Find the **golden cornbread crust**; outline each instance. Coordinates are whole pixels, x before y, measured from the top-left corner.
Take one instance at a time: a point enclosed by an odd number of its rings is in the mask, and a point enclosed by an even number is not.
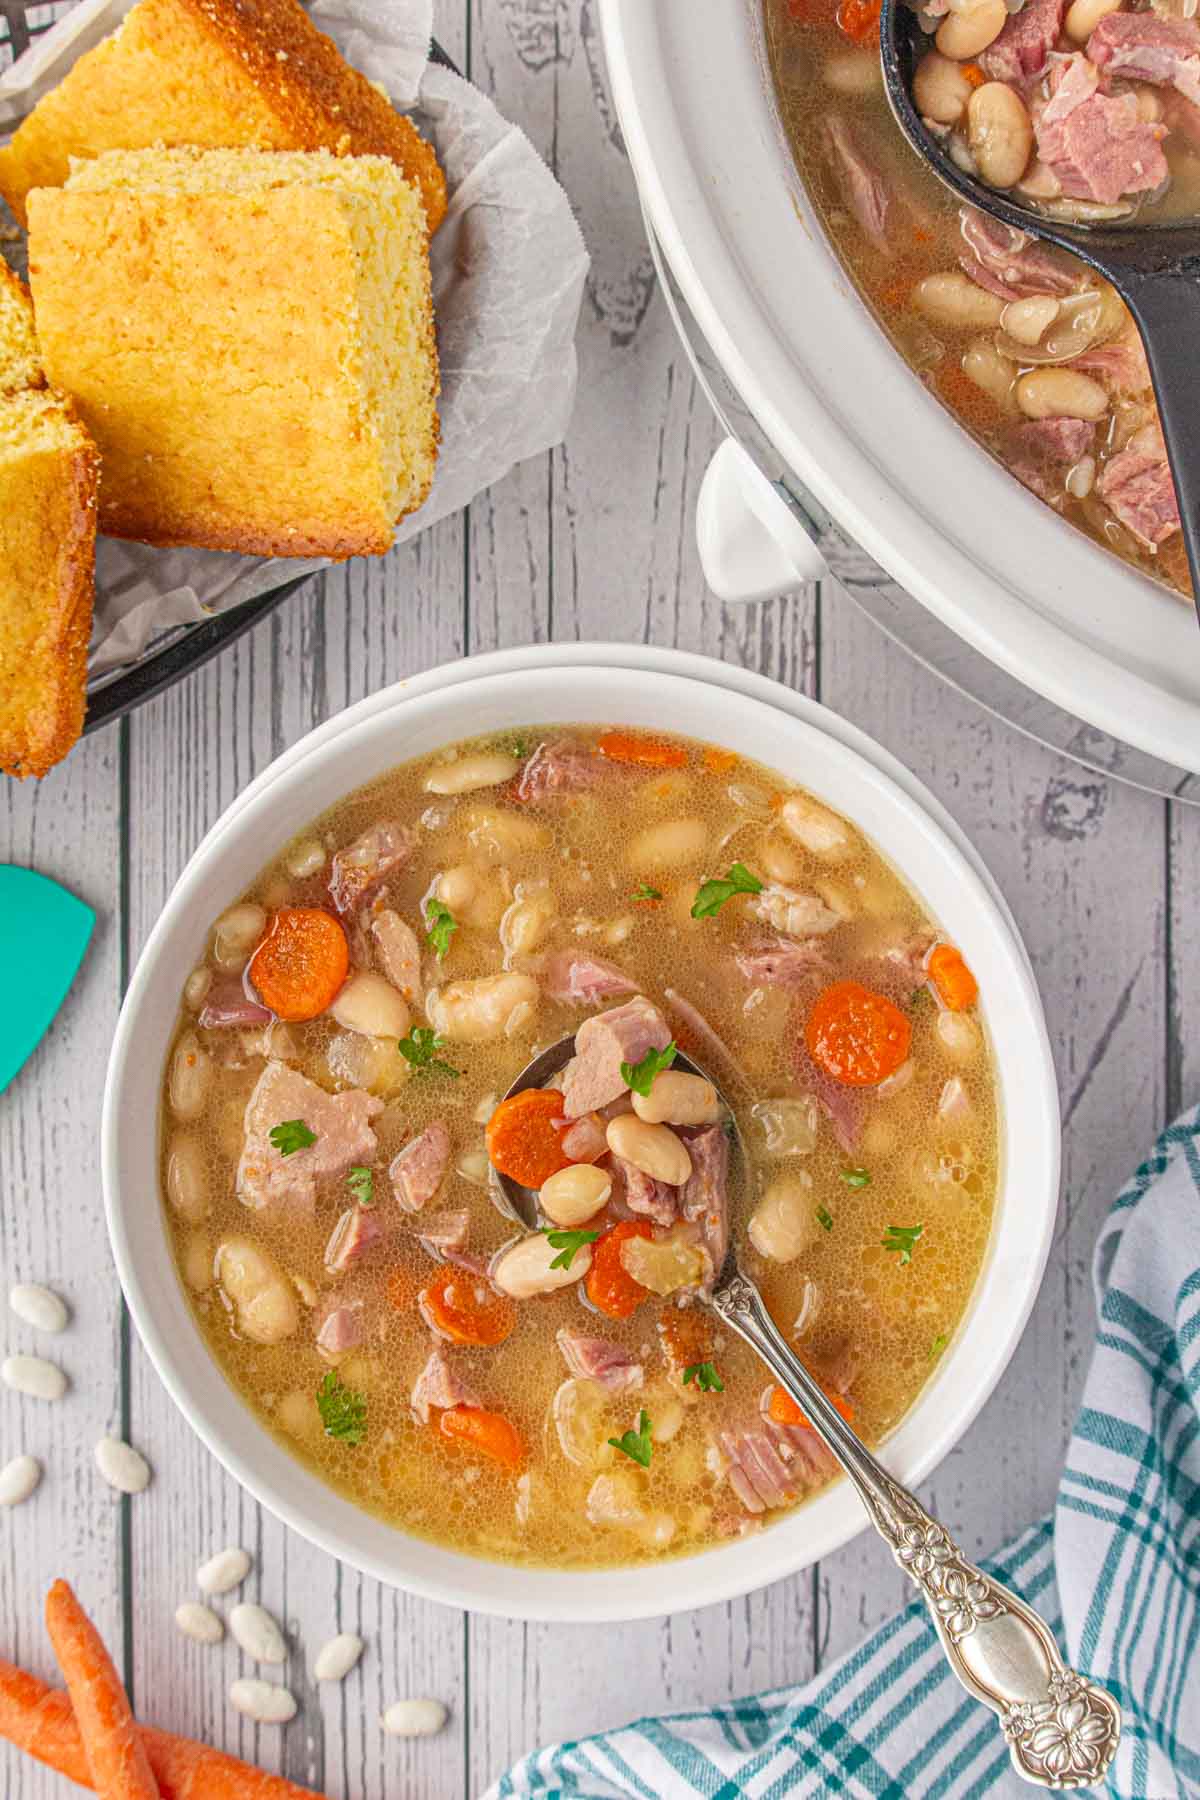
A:
[[[429,232],[435,231],[446,213],[445,179],[432,150],[412,124],[366,78],[347,64],[334,43],[315,27],[297,0],[139,0],[117,31],[79,59],[62,82],[38,104],[0,155],[0,191],[24,224],[30,189],[66,183],[72,157],[89,158],[111,149],[191,144],[204,148],[237,147],[381,155],[396,163],[421,194]]]

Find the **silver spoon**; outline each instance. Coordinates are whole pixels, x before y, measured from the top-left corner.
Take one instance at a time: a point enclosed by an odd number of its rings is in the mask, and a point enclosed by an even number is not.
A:
[[[1120,1710],[1111,1695],[1066,1666],[1049,1627],[1024,1600],[966,1559],[945,1530],[878,1462],[828,1399],[777,1329],[754,1282],[740,1269],[732,1240],[713,1289],[699,1295],[758,1355],[798,1405],[854,1485],[873,1524],[925,1602],[950,1667],[967,1691],[999,1716],[1016,1772],[1029,1783],[1052,1789],[1088,1788],[1099,1781],[1115,1755],[1121,1728]],[[566,1037],[543,1052],[522,1070],[505,1097],[548,1085],[574,1055],[574,1038]],[[536,1193],[495,1170],[493,1177],[514,1220],[531,1230],[542,1229]],[[732,1108],[717,1088],[743,1168],[749,1164]],[[679,1052],[672,1067],[711,1080],[704,1069]]]
[[[907,0],[881,0],[881,54],[887,97],[899,127],[916,153],[957,196],[1001,222],[1073,253],[1107,279],[1122,297],[1142,335],[1176,492],[1195,605],[1200,614],[1200,383],[1195,342],[1200,294],[1200,220],[1189,219],[1145,225],[1120,220],[1091,223],[1055,219],[959,169],[941,144],[926,128],[910,97],[914,71],[921,54],[932,47]]]

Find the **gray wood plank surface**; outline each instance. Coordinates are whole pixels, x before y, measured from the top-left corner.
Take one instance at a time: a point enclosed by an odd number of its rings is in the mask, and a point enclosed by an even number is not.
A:
[[[313,724],[397,677],[448,659],[524,642],[597,638],[681,645],[770,675],[856,718],[930,784],[983,850],[1025,932],[1045,999],[1066,1114],[1063,1203],[1046,1282],[1023,1342],[994,1398],[928,1487],[929,1498],[973,1550],[992,1549],[1049,1505],[1092,1340],[1089,1254],[1102,1211],[1169,1111],[1195,1095],[1200,1068],[1183,1023],[1200,994],[1200,932],[1188,899],[1200,878],[1200,819],[1063,762],[948,692],[880,635],[832,583],[766,607],[727,612],[704,591],[691,526],[698,485],[719,435],[653,282],[635,192],[612,115],[591,0],[438,0],[438,37],[530,137],[569,188],[594,259],[579,335],[580,397],[566,445],[514,471],[469,509],[381,562],[356,563],[321,577],[216,663],[86,745],[41,786],[7,784],[0,794],[0,856],[57,875],[96,906],[99,930],[85,969],[54,1031],[0,1105],[0,1277],[48,1279],[72,1300],[73,1326],[54,1349],[74,1378],[70,1396],[53,1409],[0,1392],[0,1460],[25,1447],[45,1457],[48,1478],[33,1504],[0,1518],[0,1654],[48,1671],[40,1598],[55,1573],[70,1573],[119,1651],[145,1716],[234,1749],[343,1800],[473,1797],[513,1758],[539,1741],[803,1678],[891,1611],[904,1596],[885,1555],[863,1538],[813,1570],[732,1604],[622,1628],[524,1626],[470,1616],[393,1593],[333,1563],[262,1513],[202,1449],[168,1399],[123,1320],[104,1236],[96,1163],[99,1094],[123,979],[196,841],[247,781]],[[208,1550],[237,1541],[256,1557],[248,1590],[286,1622],[294,1652],[287,1672],[304,1714],[286,1733],[253,1732],[226,1703],[237,1652],[197,1649],[176,1634],[170,1616]],[[154,1462],[155,1485],[136,1502],[116,1502],[93,1472],[91,1446],[110,1427],[128,1431]],[[381,1737],[377,1715],[392,1697],[435,1692],[453,1707],[441,1737],[407,1747]],[[316,1692],[310,1658],[336,1628],[358,1629],[370,1645],[361,1670],[343,1690]],[[43,1800],[70,1790],[0,1747],[0,1792]],[[28,1331],[8,1320],[3,1343],[27,1348]]]

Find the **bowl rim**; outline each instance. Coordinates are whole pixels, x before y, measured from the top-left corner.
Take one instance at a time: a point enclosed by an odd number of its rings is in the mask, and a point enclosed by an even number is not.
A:
[[[231,887],[212,900],[213,877],[228,861],[234,837],[241,837],[253,873],[268,854],[250,842],[262,815],[280,802],[276,781],[265,781],[245,807],[233,806],[192,856],[164,907],[134,971],[114,1039],[104,1100],[101,1155],[107,1217],[119,1273],[139,1335],[172,1398],[212,1453],[259,1502],[322,1548],[385,1582],[435,1600],[510,1617],[599,1621],[655,1616],[677,1608],[726,1600],[807,1565],[848,1541],[866,1522],[829,1503],[838,1485],[761,1536],[654,1565],[656,1580],[646,1584],[643,1564],[601,1571],[533,1569],[469,1557],[392,1528],[338,1496],[285,1450],[256,1420],[211,1359],[179,1291],[161,1223],[149,1254],[166,1258],[170,1295],[144,1271],[134,1232],[145,1182],[125,1176],[126,1138],[139,1130],[124,1101],[134,1070],[151,1066],[155,1091],[162,1058],[147,1057],[142,1026],[147,1003],[166,982],[164,954],[184,927],[188,907],[201,906],[206,920],[234,895]],[[1036,987],[1015,934],[978,871],[921,806],[872,763],[808,721],[787,719],[789,768],[796,743],[827,757],[859,792],[858,806],[840,802],[853,818],[869,803],[903,818],[906,836],[942,860],[942,878],[953,881],[1005,969],[1006,1001],[1014,1001],[1026,1057],[1020,1092],[1031,1101],[1040,1192],[1026,1199],[1041,1229],[1023,1241],[1019,1269],[1005,1268],[1006,1291],[1020,1296],[982,1358],[963,1379],[966,1389],[932,1433],[923,1419],[925,1446],[904,1457],[904,1479],[921,1481],[967,1429],[1007,1365],[1037,1293],[1056,1215],[1058,1168],[1057,1090]],[[326,736],[316,752],[323,761],[344,762],[374,744],[380,770],[406,757],[381,751],[392,723],[439,718],[447,692],[466,686],[472,707],[514,694],[511,670],[507,675],[472,674],[460,682],[428,685],[420,696],[401,684],[365,718]],[[529,663],[516,692],[541,691],[504,724],[571,716],[579,709],[562,667]],[[657,723],[663,700],[701,699],[728,719],[732,708],[772,711],[729,690],[645,667],[655,706],[640,722]],[[283,842],[312,815],[305,758],[295,758],[279,777],[303,817],[275,837]],[[900,1439],[956,1364],[961,1331],[892,1441]],[[465,732],[457,726],[441,729],[416,754]],[[348,793],[377,772],[374,767],[334,790]],[[807,1532],[817,1508],[824,1508],[824,1531]],[[985,1278],[982,1273],[967,1311],[974,1318]],[[627,716],[628,686],[619,706],[605,709]],[[910,886],[928,885],[900,864]],[[580,666],[593,681],[605,664]],[[694,735],[715,736],[716,729],[702,723]],[[994,1233],[984,1274],[995,1259]]]

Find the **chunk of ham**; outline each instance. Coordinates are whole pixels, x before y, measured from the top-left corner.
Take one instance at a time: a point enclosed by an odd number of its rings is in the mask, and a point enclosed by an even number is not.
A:
[[[389,1167],[389,1174],[397,1203],[407,1212],[418,1213],[436,1194],[444,1178],[451,1154],[451,1141],[449,1133],[442,1121],[433,1121],[394,1157]]]
[[[680,1192],[679,1205],[683,1218],[699,1226],[702,1245],[711,1261],[713,1277],[719,1273],[727,1252],[729,1239],[728,1194],[729,1140],[723,1128],[719,1125],[703,1128],[685,1137],[692,1164],[691,1174]]]
[[[526,761],[515,780],[513,791],[516,799],[523,803],[537,803],[550,798],[578,793],[594,787],[604,777],[605,769],[600,758],[567,742],[541,743]]]
[[[1014,428],[1006,439],[1005,460],[1010,470],[1029,489],[1043,499],[1054,499],[1061,484],[1061,471],[1073,465],[1088,451],[1095,433],[1094,423],[1064,416],[1024,422]]]
[[[1151,387],[1150,373],[1142,341],[1135,327],[1131,324],[1116,337],[1103,344],[1092,346],[1071,361],[1070,367],[1095,375],[1112,388],[1122,393],[1135,394],[1143,392]]]
[[[800,987],[828,970],[828,958],[818,938],[793,940],[779,936],[735,953],[734,960],[739,972],[754,985],[789,988]]]
[[[240,977],[216,978],[210,986],[197,1020],[198,1025],[205,1029],[224,1029],[234,1027],[256,1027],[270,1024],[274,1017],[272,1012],[248,995]]]
[[[1135,94],[1110,95],[1099,91],[1099,69],[1079,52],[1056,65],[1051,76],[1051,97],[1035,119],[1038,154],[1042,163],[1054,174],[1065,196],[1112,206],[1126,196],[1152,191],[1168,179],[1168,166],[1160,143],[1167,128],[1141,120]]]
[[[837,1468],[836,1459],[815,1431],[807,1427],[781,1425],[771,1420],[764,1420],[764,1428],[773,1442],[793,1481],[801,1490],[825,1483]]]
[[[660,1226],[667,1227],[674,1223],[678,1215],[679,1190],[649,1176],[624,1158],[613,1155],[610,1160],[614,1183],[612,1199],[620,1210],[622,1205],[633,1215],[647,1217]]]
[[[421,998],[420,947],[415,931],[395,910],[381,907],[370,919],[370,931],[375,943],[376,957],[384,975],[406,1000],[419,1003]]]
[[[594,1016],[581,1025],[575,1039],[575,1056],[563,1071],[563,1111],[568,1120],[598,1110],[624,1093],[628,1085],[620,1073],[621,1063],[638,1064],[651,1048],[662,1050],[671,1040],[671,1033],[660,1010],[641,995],[624,1005]]]
[[[471,1216],[466,1208],[460,1209],[446,1209],[423,1218],[418,1229],[418,1237],[423,1246],[433,1252],[442,1254],[449,1258],[450,1254],[463,1251],[468,1240]]]
[[[561,1141],[563,1153],[572,1163],[595,1163],[607,1153],[607,1141],[604,1121],[599,1113],[592,1112],[583,1115],[571,1123],[562,1134]]]
[[[801,1029],[796,1032],[792,1046],[792,1064],[797,1079],[802,1089],[813,1095],[830,1124],[839,1147],[847,1154],[853,1154],[857,1149],[863,1126],[863,1100],[859,1090],[849,1088],[828,1076],[813,1063]]]
[[[360,1346],[365,1334],[365,1307],[361,1300],[347,1300],[335,1295],[328,1299],[317,1315],[316,1328],[316,1346],[319,1352],[327,1357],[341,1356]]]
[[[550,956],[543,972],[543,986],[551,998],[562,1003],[593,1006],[603,1001],[636,993],[638,984],[614,964],[595,957],[564,951]]]
[[[315,1203],[318,1182],[343,1176],[352,1164],[370,1164],[378,1146],[371,1122],[383,1109],[382,1100],[355,1088],[333,1096],[282,1061],[268,1061],[247,1103],[244,1126],[245,1137],[236,1177],[236,1192],[243,1203],[255,1209],[285,1208],[309,1215]],[[286,1156],[272,1145],[269,1134],[273,1126],[299,1119],[315,1134],[315,1142]]]
[[[766,1429],[750,1429],[738,1433],[727,1431],[720,1434],[720,1445],[726,1460],[726,1479],[747,1511],[754,1514],[788,1505],[797,1497],[790,1471]]]
[[[777,884],[768,884],[751,904],[751,911],[761,920],[782,935],[801,940],[826,935],[844,922],[843,916],[829,907],[816,895]]]
[[[644,1378],[643,1365],[622,1348],[605,1339],[571,1331],[564,1327],[557,1332],[556,1340],[571,1375],[594,1382],[611,1395],[642,1387]]]
[[[481,1407],[481,1401],[470,1387],[452,1367],[444,1349],[439,1345],[434,1348],[414,1384],[410,1398],[413,1411],[422,1425],[428,1424],[432,1409],[446,1410],[459,1405],[475,1408]]]
[[[1119,519],[1147,549],[1155,549],[1181,527],[1179,508],[1161,431],[1155,422],[1136,432],[1125,448],[1107,462],[1097,484],[1098,495]]]
[[[880,252],[890,255],[889,226],[895,203],[893,191],[867,155],[857,134],[843,117],[832,115],[824,123],[824,140],[828,162],[847,208],[870,243]]]
[[[1200,106],[1200,26],[1194,20],[1164,19],[1149,12],[1115,12],[1100,20],[1088,40],[1085,53],[1096,66],[1107,74],[1175,88],[1187,101]]]
[[[334,855],[329,883],[330,896],[337,911],[343,915],[353,915],[373,896],[388,878],[411,859],[417,844],[417,833],[392,821],[386,821],[371,827],[349,846]]]
[[[354,1206],[343,1212],[334,1228],[326,1248],[324,1259],[326,1268],[333,1272],[343,1272],[385,1238],[386,1231],[377,1211],[373,1208]]]
[[[1050,53],[1061,32],[1066,0],[1027,0],[1021,10],[1011,15],[996,39],[978,58],[980,65],[990,78],[1019,84],[1040,77],[1045,71]]]
[[[958,215],[963,246],[959,253],[960,266],[972,281],[1006,300],[1037,295],[1064,296],[1074,292],[1081,286],[1080,272],[1052,247],[1044,246],[1021,230],[991,218],[972,207],[963,207]]]

